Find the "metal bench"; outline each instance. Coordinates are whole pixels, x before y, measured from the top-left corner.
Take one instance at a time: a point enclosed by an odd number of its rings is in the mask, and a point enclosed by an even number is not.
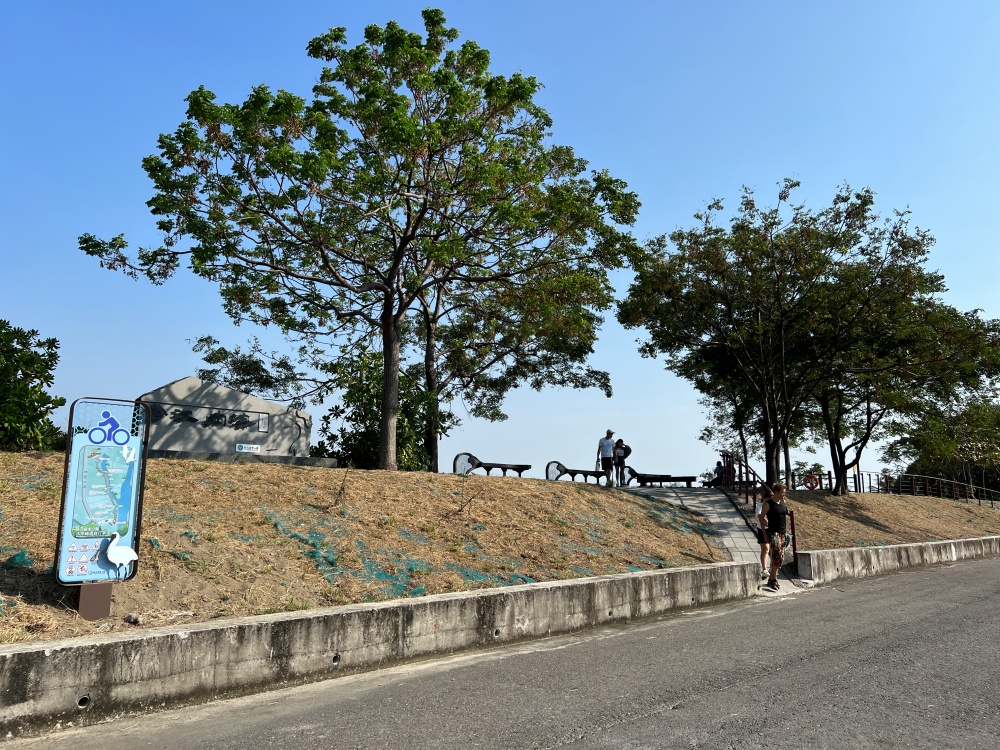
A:
[[[460,453],[453,459],[453,472],[457,474],[467,474],[476,469],[481,468],[485,470],[488,476],[493,469],[500,469],[505,477],[508,470],[517,472],[518,477],[521,477],[522,472],[530,469],[531,465],[497,463],[483,462],[470,453]]]
[[[627,480],[626,484],[630,484],[633,479],[642,487],[658,484],[661,488],[665,482],[684,482],[687,487],[692,487],[693,483],[699,479],[695,476],[675,476],[668,474],[656,474],[636,472],[632,467],[626,467],[627,475]]]
[[[546,466],[546,478],[550,480],[558,480],[561,476],[569,475],[572,481],[576,481],[576,476],[582,476],[586,484],[589,477],[593,477],[598,484],[607,477],[603,470],[573,469],[568,468],[560,462],[556,461],[550,461]]]

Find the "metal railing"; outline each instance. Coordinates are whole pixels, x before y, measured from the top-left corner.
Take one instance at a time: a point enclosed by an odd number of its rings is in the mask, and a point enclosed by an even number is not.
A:
[[[930,496],[964,501],[970,504],[974,501],[981,507],[985,502],[992,508],[996,508],[1000,503],[1000,491],[974,485],[969,483],[937,477],[919,475],[870,472],[854,472],[847,477],[848,488],[857,493],[880,493],[915,496]],[[819,480],[819,486],[815,489],[828,491],[834,487],[832,471],[825,474],[814,474]],[[798,488],[802,485],[802,480],[793,473],[791,479],[790,486]]]
[[[1000,492],[968,483],[937,477],[919,475],[858,472],[854,475],[855,492],[885,493],[915,496],[931,496],[965,502],[969,504],[975,502],[980,506],[986,504],[995,509],[1000,502]]]

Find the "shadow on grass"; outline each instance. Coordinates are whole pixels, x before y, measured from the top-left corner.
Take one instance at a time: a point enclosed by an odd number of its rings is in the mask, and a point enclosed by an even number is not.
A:
[[[684,556],[700,563],[710,564],[717,561],[712,553],[713,549],[725,556],[725,552],[712,539],[719,537],[719,533],[711,524],[703,514],[636,491],[627,493],[630,497],[629,502],[641,509],[657,527],[688,535],[697,535],[706,546],[709,555],[705,557],[688,552],[680,553]]]
[[[849,495],[844,496],[826,495],[819,493],[808,493],[795,493],[794,497],[788,497],[794,504],[825,511],[842,519],[852,521],[863,527],[886,534],[893,534],[893,529],[878,520],[862,510],[862,506]]]
[[[0,607],[0,612],[4,612],[15,607],[16,603],[34,605],[48,605],[75,610],[77,599],[76,587],[63,587],[55,582],[51,569],[46,571],[38,570],[26,556],[25,550],[20,550],[9,556],[9,548],[0,550],[0,555],[6,552],[5,559],[0,566],[0,598],[4,599]]]

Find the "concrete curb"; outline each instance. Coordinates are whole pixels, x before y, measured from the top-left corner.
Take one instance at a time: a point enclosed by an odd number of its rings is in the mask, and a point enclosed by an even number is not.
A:
[[[886,574],[907,568],[985,557],[1000,556],[1000,535],[980,538],[876,547],[851,548],[805,552],[798,551],[798,573],[805,585],[819,585],[845,578],[859,578]]]
[[[68,725],[81,726],[121,716],[292,685],[385,666],[420,657],[531,639],[693,607],[755,597],[758,589],[758,565],[749,563],[717,564],[532,584],[266,616],[43,643],[15,644],[0,648],[0,736],[12,737],[39,733]]]

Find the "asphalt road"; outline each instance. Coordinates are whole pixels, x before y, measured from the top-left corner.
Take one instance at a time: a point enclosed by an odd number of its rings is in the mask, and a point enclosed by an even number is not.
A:
[[[1000,559],[960,563],[864,581],[855,581],[737,605],[696,610],[615,629],[604,629],[337,679],[325,683],[53,734],[42,739],[7,742],[3,747],[54,750],[137,750],[141,748],[248,750],[335,748],[526,748],[545,747],[600,748],[997,748],[1000,744]]]

